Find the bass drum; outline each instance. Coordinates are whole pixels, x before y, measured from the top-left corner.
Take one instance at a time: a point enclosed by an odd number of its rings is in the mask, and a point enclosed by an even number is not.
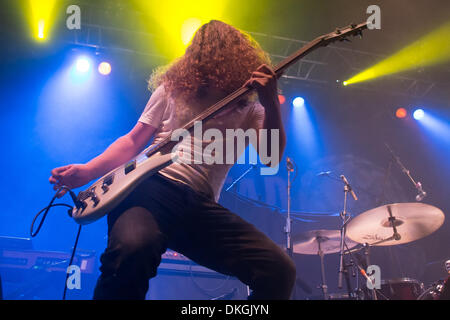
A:
[[[381,283],[381,289],[378,290],[377,295],[379,300],[417,300],[419,296],[421,296],[424,287],[422,283],[414,279],[408,278],[398,278],[400,279],[382,280]]]

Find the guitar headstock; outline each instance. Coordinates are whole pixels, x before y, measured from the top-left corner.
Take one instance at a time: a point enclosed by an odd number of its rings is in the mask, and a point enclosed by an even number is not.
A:
[[[363,23],[356,25],[357,24],[352,24],[348,26],[340,28],[338,28],[334,31],[328,34],[321,37],[321,41],[326,44],[331,43],[337,41],[350,41],[348,38],[352,36],[358,36],[362,37],[362,31],[368,28],[368,23],[367,22],[363,22]]]

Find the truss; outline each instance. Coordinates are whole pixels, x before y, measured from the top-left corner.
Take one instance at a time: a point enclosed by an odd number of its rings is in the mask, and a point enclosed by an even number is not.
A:
[[[352,76],[382,60],[385,56],[363,51],[352,49],[350,44],[348,47],[329,45],[328,47],[317,50],[288,69],[281,80],[287,83],[300,82],[317,86],[331,86],[342,85],[342,76]],[[63,40],[77,46],[88,47],[103,51],[114,50],[123,52],[128,54],[149,56],[156,65],[167,63],[167,58],[159,54],[149,43],[154,43],[158,36],[144,32],[130,29],[109,26],[105,24],[93,24],[92,21],[100,21],[93,18],[91,14],[85,21],[80,30],[67,30],[63,32]],[[415,70],[410,77],[394,75],[373,81],[362,82],[351,86],[352,88],[422,98],[427,97],[436,85],[436,81],[426,79],[421,75],[420,70]],[[306,41],[254,32],[249,32],[269,54],[275,63],[280,61],[308,42]],[[134,12],[135,16],[142,13]],[[336,66],[341,69],[336,72]]]

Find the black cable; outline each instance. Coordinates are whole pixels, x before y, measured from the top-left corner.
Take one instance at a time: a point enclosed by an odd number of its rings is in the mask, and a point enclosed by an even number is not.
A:
[[[74,258],[78,242],[81,231],[82,225],[79,225],[78,231],[77,234],[74,245],[69,263],[69,267],[72,265]],[[67,287],[67,281],[69,277],[69,273],[67,271],[66,274],[64,289],[62,301],[66,299]]]
[[[66,206],[70,208],[71,209],[73,209],[73,207],[67,204],[54,204],[52,203],[56,200],[57,196],[62,189],[66,189],[70,192],[72,191],[67,187],[63,186],[59,188],[58,189],[49,204],[49,205],[42,209],[37,213],[33,219],[32,224],[31,222],[30,233],[31,237],[35,237],[39,232],[46,218],[49,211],[52,207],[59,206]],[[37,219],[41,214],[43,212],[44,212],[43,216],[38,226],[36,231],[33,233],[34,225]]]
[[[70,217],[74,207],[64,203],[59,203],[55,204],[53,203],[56,199],[60,191],[64,189],[68,191],[76,206],[77,202],[76,196],[71,189],[65,186],[60,186],[62,187],[58,188],[55,194],[51,200],[49,205],[39,211],[35,216],[32,221],[30,229],[30,233],[31,237],[35,237],[39,232],[42,227],[45,220],[50,209],[54,207],[63,206],[69,208],[68,212]],[[82,226],[80,224],[79,226],[77,234],[71,255],[69,263],[69,267],[72,265],[75,255]],[[62,301],[66,299],[67,287],[67,281],[69,277],[67,270],[66,271],[66,276],[64,285],[64,289]],[[36,231],[33,232],[35,222],[42,213],[44,212]]]

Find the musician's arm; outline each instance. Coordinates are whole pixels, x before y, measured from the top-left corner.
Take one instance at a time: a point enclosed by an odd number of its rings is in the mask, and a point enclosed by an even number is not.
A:
[[[156,129],[151,126],[138,121],[133,129],[125,135],[119,138],[114,142],[101,154],[87,163],[86,162],[86,167],[93,179],[100,177],[113,169],[130,160],[140,152],[146,145],[153,135]]]
[[[258,129],[258,144],[257,149],[262,161],[261,147],[267,147],[266,154],[271,162],[264,163],[271,167],[277,166],[283,155],[286,144],[286,135],[282,121],[280,104],[278,98],[277,81],[277,77],[273,70],[266,65],[262,65],[253,73],[251,79],[246,83],[257,90],[260,102],[262,106],[255,107],[254,114],[254,120]],[[272,130],[278,130],[278,134],[277,141],[272,141]],[[267,129],[266,134],[262,134],[261,129]]]
[[[286,136],[284,127],[281,116],[280,105],[277,98],[276,101],[272,102],[271,105],[264,106],[265,108],[265,113],[263,125],[262,129],[267,129],[267,135],[259,135],[259,146],[266,144],[268,150],[267,154],[274,160],[274,154],[271,152],[278,152],[278,156],[277,161],[273,161],[267,164],[267,165],[272,167],[277,165],[282,158],[285,149],[286,143]],[[272,141],[272,137],[271,130],[278,130],[278,141]],[[272,150],[272,143],[274,145],[276,150]]]
[[[101,154],[85,164],[72,164],[53,169],[48,182],[54,184],[54,191],[62,186],[66,186],[72,189],[83,186],[92,180],[97,178],[105,174],[115,168],[130,160],[142,150],[154,134],[156,129],[152,126],[139,121],[131,131],[125,135],[119,138],[114,142]],[[67,193],[65,189],[58,193],[58,198]]]

